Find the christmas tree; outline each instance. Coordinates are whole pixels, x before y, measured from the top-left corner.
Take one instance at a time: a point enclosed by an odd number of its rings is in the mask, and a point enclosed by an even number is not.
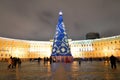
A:
[[[69,61],[67,62],[72,62],[72,57],[73,59],[71,52],[68,40],[68,38],[67,34],[65,30],[65,26],[63,20],[63,14],[60,10],[59,15],[58,23],[56,27],[56,32],[54,38],[52,49],[52,54],[51,55],[52,59],[58,62],[62,62],[60,61],[65,62],[66,62],[67,59]]]

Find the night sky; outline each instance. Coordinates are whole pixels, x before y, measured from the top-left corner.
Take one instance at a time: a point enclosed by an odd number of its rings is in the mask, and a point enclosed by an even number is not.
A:
[[[0,37],[4,37],[18,39],[31,40],[44,41],[42,40],[48,41],[53,38],[56,30],[56,26],[58,21],[58,14],[61,9],[62,9],[64,22],[67,34],[68,34],[68,38],[72,39],[73,40],[81,40],[85,39],[86,32],[87,33],[92,32],[96,32],[100,33],[100,36],[103,37],[108,37],[118,35],[120,35],[120,0],[0,0]]]

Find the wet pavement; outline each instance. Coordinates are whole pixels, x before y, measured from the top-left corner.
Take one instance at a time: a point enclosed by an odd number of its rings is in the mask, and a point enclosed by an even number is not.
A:
[[[18,68],[7,70],[7,64],[8,66],[7,62],[0,62],[0,80],[120,80],[120,64],[117,64],[117,69],[111,69],[110,65],[109,63],[105,63],[102,61],[92,61],[94,62],[85,61],[81,62],[81,66],[77,61],[72,62],[74,63],[57,63],[49,64],[49,62],[45,64],[42,61],[39,65],[37,62],[22,62],[21,68]]]

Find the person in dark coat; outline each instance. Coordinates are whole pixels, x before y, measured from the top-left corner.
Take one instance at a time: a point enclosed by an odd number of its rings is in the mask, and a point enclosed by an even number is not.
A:
[[[111,54],[110,59],[111,67],[112,69],[116,69],[116,57],[112,55]]]
[[[41,58],[39,56],[38,58],[38,64],[40,64],[40,62]]]
[[[50,65],[52,62],[52,56],[50,56]]]
[[[13,68],[13,60],[12,55],[8,61],[8,69]]]

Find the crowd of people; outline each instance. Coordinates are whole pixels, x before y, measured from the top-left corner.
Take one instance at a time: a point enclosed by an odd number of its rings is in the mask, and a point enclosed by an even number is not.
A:
[[[12,55],[8,61],[8,69],[12,69],[17,67],[18,64],[18,67],[21,67],[21,59],[20,58],[12,57]]]
[[[21,63],[22,63],[20,58],[13,57],[11,56],[8,61],[8,69],[12,69],[17,67],[21,67]],[[115,56],[111,55],[109,59],[111,66],[112,69],[116,69],[117,68],[116,61],[117,63],[117,58]],[[62,62],[58,60],[60,59],[57,60],[56,57],[51,57],[50,55],[50,58],[46,57],[43,58],[44,64],[47,64],[45,63],[50,62],[50,64],[57,62]],[[42,59],[42,58],[39,57],[33,60],[37,60],[39,65],[40,63]],[[69,59],[67,58],[65,58],[65,63],[68,63]],[[79,61],[79,65],[81,65],[81,61],[83,60],[79,59],[78,63]],[[33,59],[30,59],[31,62]]]

